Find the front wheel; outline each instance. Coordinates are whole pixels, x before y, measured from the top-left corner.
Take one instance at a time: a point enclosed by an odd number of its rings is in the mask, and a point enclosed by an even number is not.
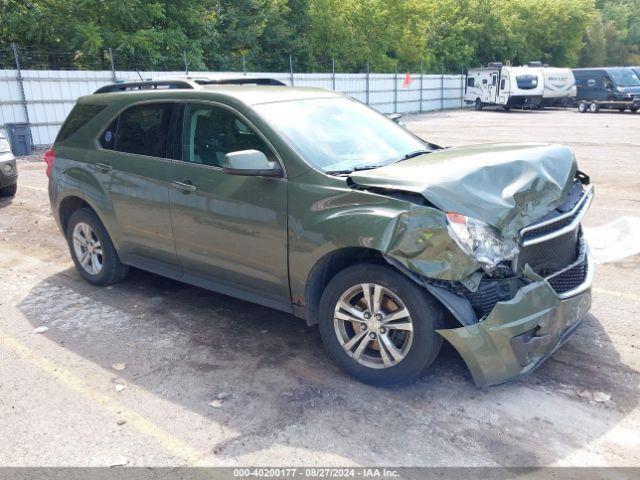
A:
[[[639,107],[630,107],[630,111],[633,113],[636,113],[638,111]]]
[[[475,109],[476,111],[480,111],[482,110],[484,105],[480,98],[477,98],[475,102]]]
[[[326,288],[320,303],[319,322],[321,336],[328,352],[343,369],[361,381],[376,385],[392,385],[406,383],[416,380],[434,361],[442,346],[442,337],[435,331],[442,326],[443,312],[440,306],[425,290],[391,267],[373,264],[362,264],[345,269],[334,277]]]
[[[580,102],[578,106],[578,111],[581,113],[586,113],[589,109],[589,107],[587,103],[585,102]]]

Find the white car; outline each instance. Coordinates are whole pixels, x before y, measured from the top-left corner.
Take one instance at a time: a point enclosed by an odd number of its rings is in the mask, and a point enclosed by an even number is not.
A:
[[[18,175],[16,161],[11,149],[9,141],[0,132],[0,197],[11,197],[15,195],[17,190],[17,181]]]

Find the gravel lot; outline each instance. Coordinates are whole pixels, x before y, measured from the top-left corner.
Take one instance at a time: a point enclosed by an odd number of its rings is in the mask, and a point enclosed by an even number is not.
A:
[[[0,201],[0,466],[213,465],[340,465],[439,466],[640,465],[640,267],[640,255],[616,255],[618,242],[604,241],[615,257],[598,266],[592,312],[571,340],[531,376],[505,386],[476,389],[462,361],[452,349],[446,347],[430,372],[415,385],[396,389],[377,389],[357,383],[340,371],[324,354],[317,328],[309,328],[292,316],[139,271],[120,284],[102,289],[89,286],[73,269],[65,243],[50,214],[44,165],[38,155],[19,160],[20,180],[16,199]],[[582,167],[596,185],[596,198],[586,219],[586,227],[605,226],[611,232],[611,223],[622,217],[631,249],[640,242],[632,227],[640,220],[640,114],[599,113],[581,115],[574,111],[504,112],[455,111],[406,117],[407,127],[439,145],[535,141],[568,143],[574,150]],[[42,325],[49,329],[42,334],[33,331]]]

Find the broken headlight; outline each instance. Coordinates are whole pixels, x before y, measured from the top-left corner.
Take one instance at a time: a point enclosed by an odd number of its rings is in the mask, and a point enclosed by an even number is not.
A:
[[[497,229],[477,219],[459,214],[447,212],[448,228],[451,236],[464,252],[480,263],[487,272],[492,271],[502,261],[515,259],[519,252],[518,243],[514,240],[502,237]]]

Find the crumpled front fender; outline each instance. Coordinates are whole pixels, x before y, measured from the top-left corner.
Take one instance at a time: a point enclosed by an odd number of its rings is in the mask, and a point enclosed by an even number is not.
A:
[[[591,305],[591,295],[590,288],[568,299],[560,299],[550,285],[544,279],[522,287],[512,300],[497,303],[493,310],[481,321],[474,325],[437,331],[454,346],[468,366],[475,382],[479,387],[500,384],[532,371],[565,342],[568,337],[578,326]]]

